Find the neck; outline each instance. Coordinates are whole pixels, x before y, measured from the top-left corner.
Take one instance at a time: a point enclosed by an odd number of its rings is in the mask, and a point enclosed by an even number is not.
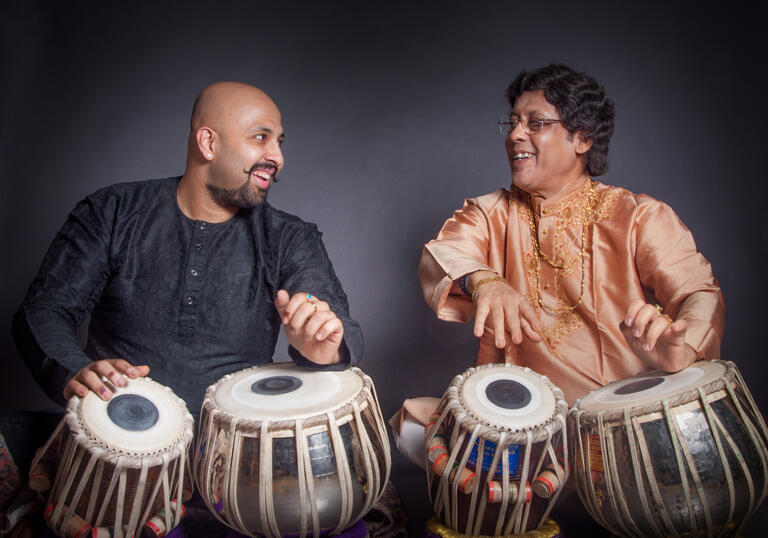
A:
[[[550,189],[544,189],[534,192],[529,192],[532,200],[537,205],[544,203],[550,204],[558,201],[582,187],[590,178],[585,172],[577,177],[562,183],[557,184],[556,186]]]
[[[179,181],[177,188],[177,204],[184,215],[191,219],[214,223],[224,222],[232,218],[238,212],[236,207],[224,207],[216,203],[211,196],[201,175],[190,173],[189,168]]]

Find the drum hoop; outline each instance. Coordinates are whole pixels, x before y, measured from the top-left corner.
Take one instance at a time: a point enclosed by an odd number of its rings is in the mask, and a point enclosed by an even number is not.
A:
[[[695,387],[673,395],[669,397],[646,403],[612,409],[580,410],[581,401],[594,391],[575,401],[568,414],[578,415],[581,423],[591,423],[596,421],[599,414],[605,421],[623,420],[626,411],[631,416],[640,416],[663,411],[665,400],[670,408],[677,407],[690,403],[700,398],[700,390],[709,395],[725,389],[729,386],[734,386],[736,378],[736,368],[734,363],[730,361],[713,360],[701,362],[720,363],[727,369],[722,377],[709,382],[699,387]]]
[[[212,421],[217,426],[227,425],[236,419],[238,431],[246,433],[260,433],[263,422],[269,423],[268,431],[295,430],[296,421],[301,419],[304,429],[326,424],[328,420],[327,413],[297,415],[293,418],[276,421],[269,419],[251,419],[238,416],[215,405],[215,393],[219,386],[226,382],[234,376],[250,370],[255,370],[265,365],[259,365],[226,375],[207,389],[204,397],[202,409],[214,414]],[[342,402],[331,413],[338,422],[353,414],[356,402],[361,412],[371,407],[370,403],[373,398],[372,379],[355,366],[345,369],[354,373],[360,377],[362,382],[362,388],[357,394]]]
[[[147,376],[141,379],[148,382],[158,389],[167,392],[171,400],[178,404],[183,413],[184,426],[178,436],[167,444],[164,449],[151,451],[128,451],[96,438],[92,434],[77,412],[79,406],[82,399],[76,395],[72,396],[67,404],[65,415],[62,419],[66,424],[77,445],[92,453],[98,454],[100,458],[114,465],[120,464],[126,467],[140,469],[142,465],[155,466],[163,464],[163,454],[172,459],[186,456],[187,449],[192,441],[194,429],[194,421],[186,406],[185,402],[168,387],[156,382]]]
[[[440,410],[444,409],[446,404],[453,403],[452,415],[461,419],[462,427],[472,430],[478,424],[482,425],[479,436],[497,443],[501,433],[506,433],[505,445],[512,444],[525,444],[528,438],[526,434],[529,430],[532,434],[532,442],[539,442],[547,439],[547,428],[551,431],[553,435],[560,431],[563,423],[557,419],[558,416],[567,417],[568,407],[562,391],[550,381],[548,377],[538,373],[529,368],[510,364],[501,364],[491,363],[470,368],[463,373],[456,376],[443,395],[444,404],[440,404]],[[495,425],[484,419],[475,415],[464,402],[461,389],[467,378],[484,369],[497,368],[501,366],[512,369],[519,369],[537,376],[553,393],[555,404],[554,409],[551,415],[538,424],[516,428],[512,428]]]

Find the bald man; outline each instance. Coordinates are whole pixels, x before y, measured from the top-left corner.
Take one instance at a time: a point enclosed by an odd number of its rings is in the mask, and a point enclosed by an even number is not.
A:
[[[275,103],[261,90],[246,84],[223,82],[208,86],[199,96],[193,109],[184,176],[172,178],[114,185],[95,192],[79,203],[55,238],[24,301],[14,318],[13,331],[17,346],[38,383],[54,401],[62,403],[74,394],[84,396],[90,390],[106,401],[113,397],[104,377],[118,387],[124,384],[122,373],[132,378],[149,374],[184,399],[193,415],[198,415],[205,388],[224,375],[249,366],[271,362],[281,325],[289,343],[289,354],[297,365],[313,368],[340,369],[357,362],[363,353],[363,339],[358,324],[350,318],[346,296],[337,278],[316,227],[268,205],[266,195],[283,168],[281,115]],[[77,344],[76,329],[91,314],[86,349]]]

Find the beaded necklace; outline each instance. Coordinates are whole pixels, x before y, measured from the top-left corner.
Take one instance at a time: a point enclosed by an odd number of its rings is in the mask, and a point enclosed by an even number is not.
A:
[[[530,229],[532,245],[534,249],[536,262],[535,267],[538,303],[541,308],[552,313],[573,311],[582,303],[584,294],[585,274],[585,255],[587,230],[594,214],[594,194],[595,182],[590,179],[590,187],[587,204],[584,209],[580,251],[578,256],[568,264],[554,262],[542,251],[537,240],[538,234],[538,223],[533,208],[532,200],[529,193],[528,206],[526,213]],[[581,274],[580,295],[578,301],[573,305],[552,309],[544,304],[541,289],[540,260],[544,260],[547,264],[556,269],[562,270],[570,267],[581,259]]]

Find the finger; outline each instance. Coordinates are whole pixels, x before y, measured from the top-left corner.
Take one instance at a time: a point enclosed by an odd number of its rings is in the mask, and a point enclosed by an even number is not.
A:
[[[305,338],[309,339],[314,337],[316,333],[323,324],[335,316],[331,311],[319,311],[313,313],[308,319],[303,327],[303,331]]]
[[[521,316],[521,326],[526,336],[534,342],[538,342],[541,341],[541,336],[538,331],[532,328],[530,322],[525,318]]]
[[[277,310],[281,318],[284,316],[285,310],[289,303],[290,298],[288,292],[282,289],[277,292],[274,303]]]
[[[305,302],[296,309],[296,310],[291,316],[287,326],[293,331],[297,333],[301,330],[306,322],[312,315],[316,313],[315,305],[313,303]]]
[[[637,339],[634,335],[634,331],[632,327],[628,325],[624,322],[621,322],[619,327],[622,334],[630,346],[636,345]]]
[[[334,341],[340,341],[344,331],[342,322],[338,317],[334,316],[333,318],[325,322],[317,332],[315,335],[316,340],[321,341],[326,339],[330,339]]]
[[[83,398],[88,394],[89,390],[86,386],[81,383],[74,378],[72,378],[67,384],[64,389],[63,393],[64,399],[68,401],[73,395],[76,395]]]
[[[629,303],[627,310],[625,314],[624,323],[629,327],[633,326],[637,315],[641,308],[646,304],[644,300],[636,299]]]
[[[115,369],[131,378],[135,378],[145,376],[149,373],[149,367],[145,365],[143,366],[135,366],[123,359],[111,359],[110,362]]]
[[[512,342],[519,345],[522,341],[522,334],[518,309],[513,306],[506,306],[505,311],[506,324],[511,336]]]
[[[529,328],[538,333],[542,330],[542,325],[540,320],[536,312],[533,307],[529,304],[527,300],[523,299],[518,306],[519,306],[520,315],[528,324]]]
[[[643,343],[643,349],[646,351],[650,351],[655,348],[658,338],[666,331],[670,328],[671,324],[666,318],[660,316],[652,321],[647,329]]]
[[[504,328],[505,322],[505,316],[503,308],[498,306],[491,311],[492,322],[495,338],[495,343],[497,348],[504,348],[506,344],[505,339],[505,332]]]
[[[94,371],[90,369],[80,371],[82,372],[77,376],[77,380],[82,383],[103,400],[106,401],[112,397],[112,393],[103,383],[99,375]]]
[[[107,379],[116,387],[121,387],[125,385],[125,379],[117,369],[113,365],[110,361],[106,360],[94,362],[90,369],[98,374],[103,379]]]
[[[291,297],[282,317],[285,324],[289,323],[297,312],[304,306],[313,304],[313,300],[309,299],[310,294],[303,292],[295,294]]]
[[[314,301],[318,308],[318,311],[331,311],[329,303],[328,303],[324,301]]]
[[[650,322],[660,316],[659,310],[650,304],[646,304],[641,307],[634,320],[634,336],[640,338],[646,330]]]
[[[487,303],[483,302],[477,305],[474,328],[474,333],[477,338],[482,337],[484,332],[485,323],[490,309]]]

